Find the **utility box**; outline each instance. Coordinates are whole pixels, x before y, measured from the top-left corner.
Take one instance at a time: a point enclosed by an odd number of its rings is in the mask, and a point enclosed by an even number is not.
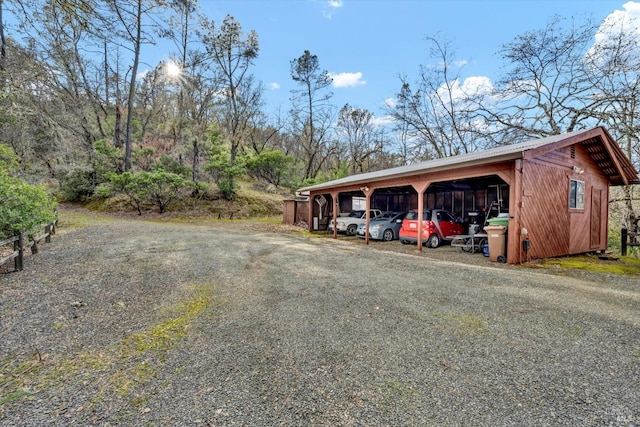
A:
[[[493,225],[484,227],[488,237],[489,253],[489,257],[490,261],[495,262],[499,261],[502,262],[506,262],[506,233],[507,227],[500,225]]]

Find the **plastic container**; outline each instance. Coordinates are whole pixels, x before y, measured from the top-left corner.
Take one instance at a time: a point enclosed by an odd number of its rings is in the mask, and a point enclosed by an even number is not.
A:
[[[489,254],[489,258],[491,262],[496,262],[500,259],[501,263],[506,261],[506,233],[507,227],[500,225],[496,225],[494,226],[488,226],[484,228],[487,233],[488,238]]]
[[[501,226],[508,227],[509,216],[499,216],[498,217],[492,218],[488,220],[489,225],[492,226]]]

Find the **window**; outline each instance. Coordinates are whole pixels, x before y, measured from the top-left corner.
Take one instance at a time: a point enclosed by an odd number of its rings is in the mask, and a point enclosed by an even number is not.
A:
[[[584,202],[585,186],[584,181],[582,181],[571,179],[570,182],[569,205],[569,209],[584,209]]]

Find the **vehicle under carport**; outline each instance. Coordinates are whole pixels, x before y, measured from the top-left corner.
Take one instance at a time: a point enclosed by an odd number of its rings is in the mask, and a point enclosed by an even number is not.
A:
[[[457,216],[469,219],[469,214],[488,207],[495,200],[500,211],[509,213],[506,261],[512,263],[530,259],[607,250],[609,186],[639,184],[638,171],[603,127],[596,128],[542,138],[482,151],[352,176],[300,189],[297,193],[307,195],[311,203],[308,222],[310,230],[319,230],[321,223],[314,218],[329,217],[336,218],[339,212],[349,211],[357,203],[364,203],[363,210],[373,208],[399,210],[437,208],[447,209]]]

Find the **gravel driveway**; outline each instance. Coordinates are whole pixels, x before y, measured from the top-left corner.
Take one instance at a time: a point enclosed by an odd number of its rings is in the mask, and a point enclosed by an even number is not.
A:
[[[24,272],[0,274],[0,424],[4,426],[80,425],[239,426],[520,425],[636,426],[640,424],[640,282],[636,279],[592,275],[587,278],[563,277],[525,268],[502,265],[477,265],[433,259],[424,254],[391,253],[376,245],[366,246],[352,242],[254,230],[227,224],[194,225],[117,219],[65,232],[63,211],[60,232],[37,255],[29,257]]]

